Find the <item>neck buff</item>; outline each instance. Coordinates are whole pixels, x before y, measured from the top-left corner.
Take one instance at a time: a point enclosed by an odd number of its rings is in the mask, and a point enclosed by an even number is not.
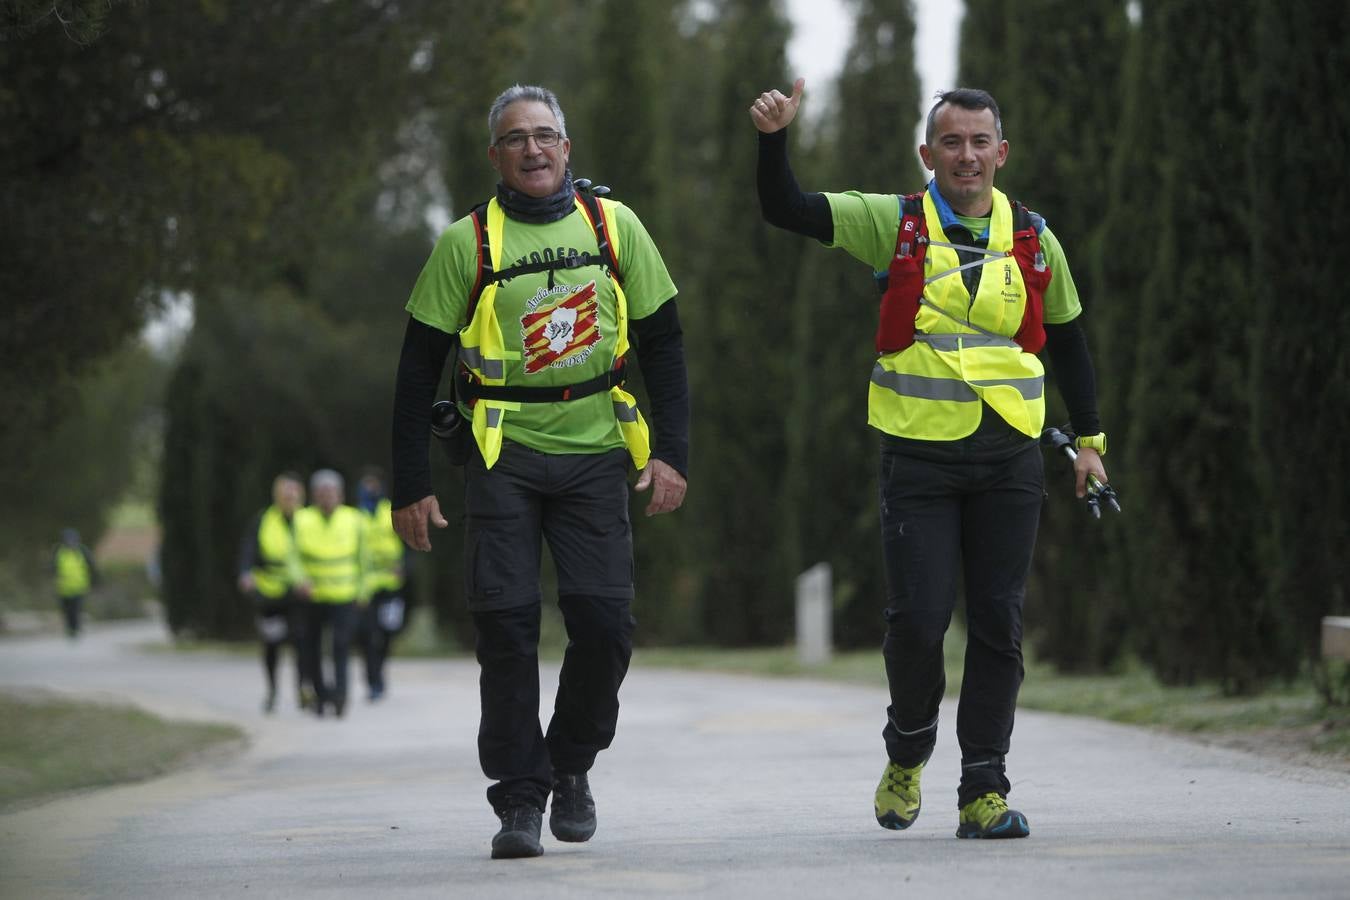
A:
[[[507,215],[514,220],[535,224],[545,224],[559,220],[574,210],[574,190],[572,173],[569,167],[565,172],[563,183],[557,192],[546,197],[536,198],[510,189],[500,182],[497,186],[497,198]]]

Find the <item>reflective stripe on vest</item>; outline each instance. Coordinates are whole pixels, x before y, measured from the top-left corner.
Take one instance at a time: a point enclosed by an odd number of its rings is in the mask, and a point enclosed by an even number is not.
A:
[[[294,537],[290,523],[276,506],[270,506],[261,517],[257,538],[259,553],[258,565],[252,570],[255,588],[260,595],[269,599],[279,599],[290,589],[291,576],[290,567],[294,552]]]
[[[352,507],[341,505],[326,518],[315,506],[296,511],[294,519],[295,538],[306,577],[312,588],[311,597],[312,601],[340,603],[357,600],[361,593],[361,564],[362,544],[366,527],[365,515]]]
[[[58,595],[62,597],[82,596],[88,592],[91,582],[91,577],[88,563],[79,547],[59,546],[56,552],[56,583]]]
[[[1022,324],[1028,294],[1021,269],[1013,256],[1013,213],[1007,197],[995,188],[985,257],[975,262],[983,268],[975,297],[971,296],[959,271],[972,265],[962,263],[945,231],[930,194],[923,194],[925,224],[930,240],[924,259],[925,284],[915,323],[914,343],[900,351],[880,356],[869,384],[869,423],[888,434],[924,440],[955,440],[970,435],[979,425],[983,400],[1013,427],[1032,438],[1040,433],[1044,420],[1044,371],[1038,359],[1012,340]]]
[[[490,281],[482,289],[473,318],[460,333],[459,361],[484,385],[505,385],[506,360],[520,360],[520,352],[507,350],[495,311],[498,282]],[[490,470],[499,457],[502,443],[502,425],[507,412],[519,410],[522,404],[516,402],[479,398],[472,407],[472,432],[486,467]],[[624,442],[638,469],[645,468],[650,453],[648,428],[637,408],[636,398],[618,385],[609,390]],[[506,216],[495,198],[487,204],[487,228],[492,270],[499,272]],[[609,276],[616,298],[616,343],[614,361],[621,359],[629,350],[626,296],[618,280],[611,272]],[[619,260],[620,248],[614,229],[608,229],[614,259]],[[576,212],[590,222],[589,214],[581,200],[575,201]],[[598,202],[603,216],[607,204],[603,199]]]

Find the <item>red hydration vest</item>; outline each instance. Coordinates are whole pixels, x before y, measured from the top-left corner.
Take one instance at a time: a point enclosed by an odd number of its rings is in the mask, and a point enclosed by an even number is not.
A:
[[[927,226],[923,208],[923,192],[900,196],[901,219],[895,250],[887,274],[878,278],[879,289],[883,292],[875,341],[878,355],[898,352],[913,344],[916,319],[924,286],[924,263],[928,242]],[[1045,343],[1043,320],[1043,296],[1051,276],[1040,247],[1036,217],[1019,202],[1013,201],[1013,255],[1025,283],[1027,295],[1022,323],[1013,338],[1027,352],[1037,354]]]

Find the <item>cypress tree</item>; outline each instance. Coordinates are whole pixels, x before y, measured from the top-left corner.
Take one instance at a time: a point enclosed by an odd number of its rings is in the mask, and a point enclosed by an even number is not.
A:
[[[799,515],[797,543],[784,558],[795,559],[797,571],[823,559],[832,563],[836,608],[835,637],[845,646],[875,646],[882,630],[881,613],[886,601],[878,535],[877,482],[878,433],[867,424],[867,382],[875,360],[874,341],[879,299],[871,272],[846,253],[813,247],[808,239],[795,238],[803,264],[794,298],[798,365],[793,374],[793,399],[786,412],[790,438],[784,495],[789,501],[786,522]],[[853,37],[836,87],[837,100],[814,134],[809,123],[792,129],[807,151],[794,157],[805,190],[910,193],[924,184],[912,137],[921,113],[914,59],[915,26],[910,3],[903,0],[864,0],[856,4]],[[806,102],[822,103],[827,95],[818,86]]]
[[[786,74],[787,25],[773,0],[728,0],[697,36],[708,55],[688,62],[705,64],[681,108],[697,108],[684,120],[692,132],[681,141],[676,163],[687,175],[679,209],[683,247],[666,257],[679,273],[682,294],[692,301],[682,306],[693,403],[690,491],[680,516],[699,563],[685,588],[695,600],[688,610],[704,635],[721,644],[779,642],[790,632],[792,572],[779,563],[783,432],[780,399],[790,367],[801,362],[787,358],[792,325],[785,306],[793,287],[793,269],[783,263],[795,255],[790,236],[772,233],[760,217],[754,182],[756,139],[746,111],[751,100],[768,87],[791,84]]]
[[[1253,484],[1256,463],[1244,434],[1254,411],[1245,376],[1249,355],[1246,327],[1262,303],[1246,248],[1251,210],[1250,171],[1245,154],[1251,109],[1249,72],[1230,61],[1248,58],[1255,45],[1250,12],[1241,4],[1216,17],[1203,2],[1143,4],[1139,63],[1131,72],[1140,143],[1154,146],[1151,160],[1136,156],[1135,179],[1122,189],[1148,198],[1139,217],[1114,217],[1113,229],[1146,229],[1142,254],[1131,258],[1144,269],[1138,291],[1113,294],[1111,301],[1131,310],[1140,325],[1131,336],[1133,359],[1122,400],[1128,428],[1118,463],[1125,474],[1131,513],[1122,519],[1126,541],[1116,567],[1128,577],[1137,646],[1164,680],[1177,683],[1214,676],[1231,692],[1251,690],[1264,679],[1287,669],[1292,655],[1279,620],[1265,605],[1268,577],[1255,537],[1264,527],[1264,517],[1241,486]],[[1106,241],[1101,252],[1118,255],[1123,251]],[[1198,31],[1188,24],[1204,20],[1208,27]]]
[[[957,80],[959,86],[986,89],[999,98],[1004,86],[1013,77],[1016,64],[1008,53],[1008,22],[1011,13],[1008,0],[963,0],[964,11],[959,29]]]
[[[998,102],[1010,157],[995,179],[1000,189],[1040,213],[1065,249],[1070,271],[1057,277],[1072,277],[1086,312],[1078,321],[1088,332],[1090,348],[1099,347],[1102,299],[1091,262],[1092,236],[1101,226],[1108,190],[1108,169],[1103,163],[1113,146],[1122,95],[1121,72],[1129,32],[1124,5],[1114,0],[1035,0],[1019,3],[968,1],[961,30],[960,83],[989,90]],[[1109,515],[1099,528],[1089,525],[1083,503],[1074,498],[1068,462],[1058,457],[1047,460],[1047,502],[1043,515],[1027,605],[1027,626],[1038,652],[1069,668],[1093,668],[1109,663],[1119,649],[1123,599],[1102,564],[1112,541],[1119,541],[1118,524]],[[1069,420],[1055,385],[1053,367],[1047,366],[1047,425],[1058,425]],[[1097,356],[1099,396],[1121,376]],[[1103,426],[1114,441],[1120,440],[1125,423],[1103,417]],[[1117,457],[1113,453],[1106,462],[1110,473]]]
[[[1286,673],[1300,660],[1317,657],[1321,616],[1350,613],[1350,573],[1343,550],[1350,542],[1350,456],[1345,443],[1345,417],[1350,405],[1350,360],[1343,343],[1350,330],[1350,306],[1343,302],[1344,285],[1336,249],[1350,241],[1350,225],[1342,212],[1350,206],[1350,186],[1336,168],[1347,158],[1350,110],[1343,87],[1350,76],[1350,52],[1343,37],[1350,26],[1350,10],[1337,4],[1292,4],[1280,6],[1259,5],[1253,14],[1255,33],[1260,35],[1251,67],[1251,130],[1247,152],[1252,199],[1246,213],[1252,262],[1250,286],[1257,298],[1246,325],[1232,324],[1247,336],[1246,377],[1238,376],[1252,401],[1252,420],[1243,449],[1255,458],[1255,491],[1227,481],[1244,502],[1265,513],[1255,533],[1256,551],[1268,578],[1260,619],[1276,622],[1297,655],[1275,660]]]

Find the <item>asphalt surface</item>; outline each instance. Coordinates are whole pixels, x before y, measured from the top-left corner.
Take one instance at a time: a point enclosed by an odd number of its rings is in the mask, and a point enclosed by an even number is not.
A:
[[[591,843],[561,844],[545,833],[543,858],[490,861],[487,844],[496,828],[476,759],[477,675],[473,661],[392,661],[389,697],[371,706],[358,695],[345,720],[316,720],[299,712],[289,691],[276,715],[260,713],[261,667],[253,658],[144,652],[143,645],[165,640],[158,626],[144,623],[98,628],[76,645],[55,637],[0,641],[0,690],[40,689],[136,703],[162,715],[238,723],[250,734],[243,750],[208,756],[176,774],[139,784],[79,793],[0,816],[0,898],[61,897],[730,897],[1229,898],[1350,896],[1350,777],[1089,719],[1020,712],[1010,761],[1011,803],[1027,815],[1033,834],[1023,841],[956,840],[954,709],[945,709],[938,749],[924,776],[925,810],[908,832],[884,831],[872,819],[871,796],[883,766],[884,690],[856,686],[644,669],[639,656],[623,692],[619,737],[591,774],[601,824]],[[544,665],[544,697],[554,690],[557,665]]]

